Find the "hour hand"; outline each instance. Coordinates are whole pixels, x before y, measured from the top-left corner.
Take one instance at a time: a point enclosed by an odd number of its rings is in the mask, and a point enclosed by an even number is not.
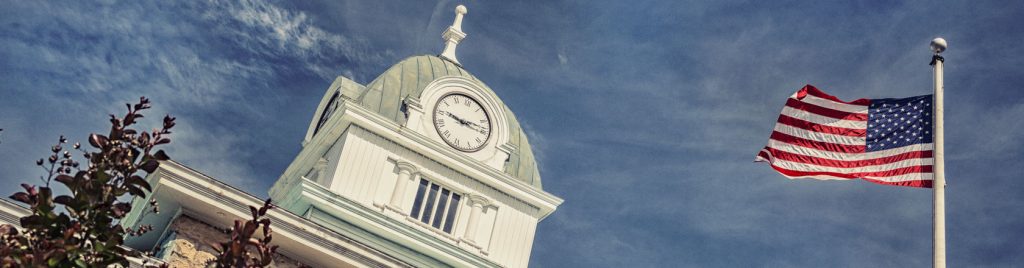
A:
[[[449,112],[446,112],[448,116],[454,119],[460,124],[464,125],[468,125],[470,123],[466,120],[464,120],[460,118]]]

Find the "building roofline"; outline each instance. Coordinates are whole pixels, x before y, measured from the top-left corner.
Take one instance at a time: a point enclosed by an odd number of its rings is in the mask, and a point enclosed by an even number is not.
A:
[[[250,217],[249,206],[261,206],[264,201],[255,196],[174,161],[162,161],[160,167],[147,178],[154,187],[153,196],[172,191],[183,193],[175,196],[177,202],[203,205],[201,209],[183,205],[193,213],[203,215],[189,215],[206,220],[218,221],[209,224],[229,224],[236,219],[244,219]],[[336,259],[370,267],[411,267],[414,266],[395,257],[366,245],[352,238],[345,236],[315,222],[311,221],[284,209],[272,209],[267,214],[277,235],[274,240],[284,251],[304,255],[315,255],[323,260]],[[142,205],[142,209],[133,208],[132,214],[141,213],[149,208]],[[281,244],[304,247],[303,250],[290,249]],[[136,220],[127,225],[136,225],[143,222]],[[148,201],[135,198],[134,203]]]

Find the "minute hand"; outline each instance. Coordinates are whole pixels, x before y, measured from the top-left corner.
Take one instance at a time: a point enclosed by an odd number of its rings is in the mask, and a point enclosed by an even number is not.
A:
[[[477,131],[482,131],[487,129],[483,126],[473,122],[467,122],[467,126],[468,126],[472,129],[476,130]]]

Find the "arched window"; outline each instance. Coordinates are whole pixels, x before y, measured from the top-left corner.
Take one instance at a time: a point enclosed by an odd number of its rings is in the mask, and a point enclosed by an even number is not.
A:
[[[323,125],[330,117],[336,109],[337,107],[339,92],[335,92],[330,99],[329,102],[321,114],[317,124],[314,130],[313,135],[315,136],[316,134]]]

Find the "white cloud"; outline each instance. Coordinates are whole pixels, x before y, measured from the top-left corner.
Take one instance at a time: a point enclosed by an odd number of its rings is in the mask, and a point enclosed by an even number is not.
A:
[[[11,10],[22,15],[0,19],[6,29],[0,37],[0,55],[6,59],[3,89],[20,93],[23,102],[1,101],[5,110],[24,110],[29,105],[52,106],[37,116],[45,118],[53,114],[84,115],[88,120],[68,123],[78,128],[78,135],[102,129],[104,111],[119,114],[124,103],[143,95],[153,99],[157,110],[146,114],[157,119],[166,112],[179,117],[178,128],[172,136],[174,159],[234,184],[258,187],[270,183],[252,184],[256,180],[272,180],[277,174],[255,174],[250,165],[258,157],[253,151],[269,147],[289,147],[294,144],[252,144],[263,137],[248,136],[234,128],[249,125],[245,120],[262,120],[275,117],[276,109],[261,107],[257,101],[288,96],[291,90],[322,91],[336,75],[351,74],[350,65],[375,64],[386,54],[369,49],[365,42],[319,28],[310,15],[284,8],[271,1],[212,1],[204,2],[168,3],[118,2],[100,6],[83,3],[52,4],[45,2],[23,2],[12,5]],[[41,118],[5,118],[4,123],[16,137],[30,132],[35,134],[25,136],[55,137],[61,132],[74,136],[58,126],[46,125],[25,129],[16,126],[34,125],[33,121]],[[280,86],[287,77],[310,73],[324,81],[322,87],[306,89]],[[4,143],[4,149],[38,151],[51,141],[44,138],[28,140],[18,138],[16,143]],[[33,162],[32,156],[19,156],[7,161],[12,166]],[[32,174],[34,170],[24,170],[15,175]],[[263,189],[255,189],[251,192],[262,193]],[[82,119],[64,118],[69,121]]]
[[[280,7],[272,2],[253,0],[243,1],[215,1],[213,5],[219,8],[207,10],[202,17],[215,21],[223,21],[222,12],[230,13],[230,18],[241,23],[247,27],[240,29],[234,29],[232,37],[258,44],[258,46],[251,45],[250,49],[269,49],[273,52],[290,56],[324,79],[331,79],[338,75],[340,66],[335,66],[328,62],[324,62],[324,58],[338,57],[351,59],[356,62],[382,62],[386,53],[368,49],[366,41],[328,32],[314,24],[313,19],[303,12],[296,12]]]

